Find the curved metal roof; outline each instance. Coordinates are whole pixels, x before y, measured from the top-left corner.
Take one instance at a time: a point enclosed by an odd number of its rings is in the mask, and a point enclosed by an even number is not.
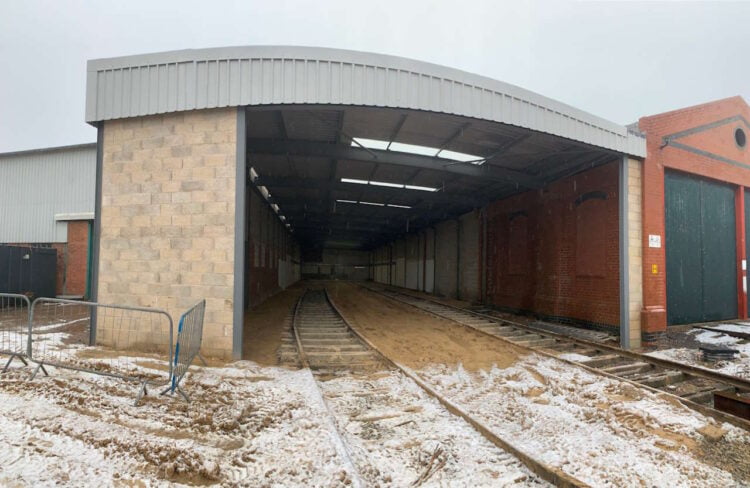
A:
[[[516,86],[474,74],[429,63],[393,56],[337,49],[287,46],[248,46],[176,51],[92,60],[87,65],[86,121],[91,122],[188,110],[224,107],[300,104],[363,106],[420,110],[468,117],[511,125],[553,135],[634,156],[645,157],[645,140],[625,127]]]

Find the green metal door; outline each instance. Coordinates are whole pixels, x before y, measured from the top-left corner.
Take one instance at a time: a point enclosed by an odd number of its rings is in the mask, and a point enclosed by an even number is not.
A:
[[[665,181],[667,289],[667,316],[669,325],[737,318],[736,249],[734,191],[731,187],[681,173],[665,172]]]

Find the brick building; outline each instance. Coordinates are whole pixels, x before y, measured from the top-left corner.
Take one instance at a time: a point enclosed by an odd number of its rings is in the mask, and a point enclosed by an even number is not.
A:
[[[734,97],[641,118],[637,128],[646,135],[648,152],[644,162],[643,187],[643,308],[642,319],[644,338],[650,339],[664,331],[668,325],[747,317],[746,269],[747,249],[747,188],[750,183],[750,153],[747,146],[747,134],[750,129],[750,108],[742,97]]]

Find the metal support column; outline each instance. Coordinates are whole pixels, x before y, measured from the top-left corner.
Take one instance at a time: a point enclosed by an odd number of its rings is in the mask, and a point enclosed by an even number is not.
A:
[[[91,262],[92,268],[90,274],[92,283],[89,300],[92,302],[98,302],[99,274],[100,248],[101,228],[102,200],[103,164],[104,122],[100,122],[97,126],[97,142],[95,188],[95,201],[92,250]],[[92,307],[90,317],[89,345],[95,345],[96,341],[97,318],[96,307]]]
[[[620,288],[619,302],[620,312],[620,344],[623,349],[630,349],[630,340],[629,277],[629,263],[628,244],[629,240],[628,231],[628,156],[622,156],[619,167],[619,234]]]
[[[248,176],[246,158],[246,112],[244,107],[238,107],[237,112],[236,137],[235,209],[234,270],[233,315],[233,341],[232,354],[234,359],[241,359],[242,354],[245,301],[244,287],[245,283],[245,251],[247,218],[246,213],[246,190],[248,182]]]

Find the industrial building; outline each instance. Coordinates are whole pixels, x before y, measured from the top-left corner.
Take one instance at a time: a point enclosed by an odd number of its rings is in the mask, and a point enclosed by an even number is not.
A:
[[[249,309],[302,278],[370,280],[618,334],[624,347],[637,347],[658,337],[671,324],[746,316],[745,186],[750,184],[745,136],[749,118],[747,104],[739,97],[641,119],[636,125],[621,126],[518,87],[462,71],[398,57],[333,49],[265,46],[187,50],[89,61],[85,120],[99,129],[96,145],[88,149],[97,169],[93,205],[54,213],[94,212],[92,294],[94,300],[181,310],[200,298],[208,299],[203,350],[213,356],[240,358]]]
[[[0,245],[18,246],[35,249],[44,248],[53,249],[56,253],[51,272],[56,282],[51,294],[73,297],[90,297],[92,284],[90,259],[93,255],[92,246],[95,194],[96,160],[96,144],[88,144],[31,150],[0,154]],[[18,263],[18,257],[0,253],[0,269],[8,270],[8,274],[18,274],[20,264],[30,267],[26,275],[46,273],[46,263],[37,262],[35,250],[24,263]],[[27,289],[17,289],[11,285],[13,291],[27,292]],[[17,277],[3,276],[17,283]],[[7,286],[7,280],[2,280],[2,285]]]

